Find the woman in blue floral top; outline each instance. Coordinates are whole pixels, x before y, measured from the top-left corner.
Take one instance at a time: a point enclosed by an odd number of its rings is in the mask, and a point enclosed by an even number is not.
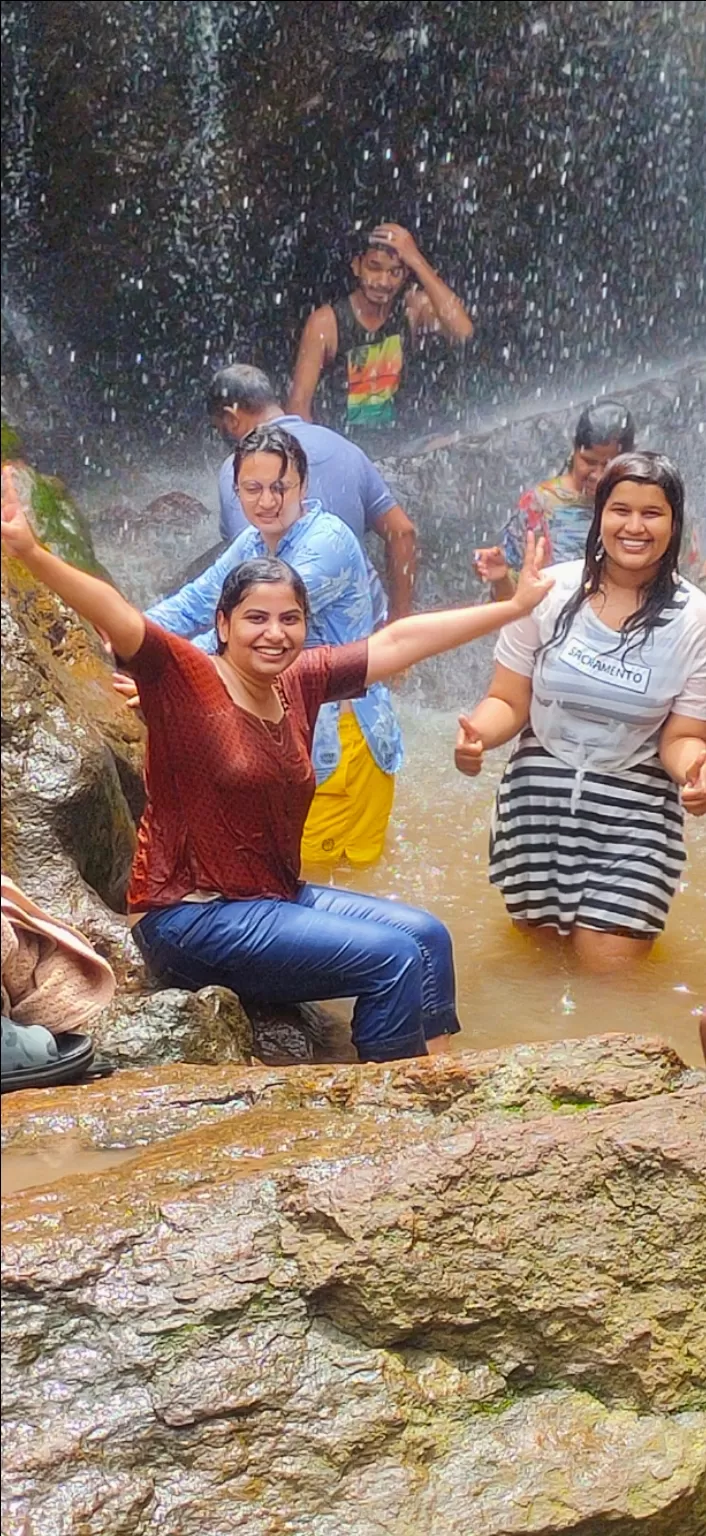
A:
[[[213,621],[225,578],[237,565],[266,554],[285,560],[301,575],[307,589],[310,611],[307,645],[342,645],[368,637],[379,624],[369,563],[351,529],[316,502],[304,500],[308,461],[299,441],[279,425],[262,425],[236,446],[233,469],[238,495],[249,524],[211,567],[175,594],[152,607],[146,616],[168,631],[189,638],[211,653],[217,648]],[[394,797],[395,775],[403,761],[402,737],[386,684],[375,683],[360,700],[322,705],[318,717],[312,753],[318,788],[305,826],[301,859],[308,864],[331,865],[345,859],[357,867],[373,863],[381,856]],[[134,692],[133,684],[126,681],[121,691]]]

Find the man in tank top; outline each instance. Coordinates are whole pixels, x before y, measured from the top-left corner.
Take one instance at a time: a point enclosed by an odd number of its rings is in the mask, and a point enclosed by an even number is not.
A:
[[[463,342],[472,336],[472,322],[463,305],[421,254],[412,235],[399,225],[387,223],[377,226],[364,240],[351,265],[357,284],[352,294],[332,305],[328,303],[311,313],[301,337],[288,409],[310,420],[314,395],[323,370],[332,367],[337,416],[336,425],[352,437],[394,427],[399,393],[410,349],[420,332],[439,331],[451,341]]]

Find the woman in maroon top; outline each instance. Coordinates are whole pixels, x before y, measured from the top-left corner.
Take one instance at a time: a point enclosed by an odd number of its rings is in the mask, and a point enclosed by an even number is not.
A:
[[[433,916],[400,903],[300,882],[299,841],[316,784],[309,752],[318,708],[327,700],[355,698],[374,682],[389,678],[425,658],[466,643],[530,612],[551,588],[530,538],[524,567],[512,600],[480,607],[410,616],[348,646],[305,649],[308,597],[298,573],[274,558],[246,562],[227,577],[217,613],[220,653],[213,658],[148,621],[110,585],[63,562],[38,544],[21,504],[10,469],[3,470],[2,533],[5,546],[64,601],[108,635],[114,651],[136,678],[148,727],[147,806],[141,825],[128,900],[137,942],[154,971],[169,985],[227,985],[245,999],[296,1002],[355,996],[353,1036],[361,1060],[388,1060],[436,1051],[458,1027],[451,941],[446,928]]]

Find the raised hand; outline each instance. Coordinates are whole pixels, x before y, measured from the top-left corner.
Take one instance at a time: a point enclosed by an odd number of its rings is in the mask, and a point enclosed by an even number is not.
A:
[[[8,464],[2,468],[2,488],[1,523],[2,541],[8,552],[22,560],[29,556],[38,544],[19,493],[16,478],[16,470],[22,467]]]
[[[473,561],[475,572],[484,583],[493,583],[503,581],[509,573],[509,568],[502,549],[498,546],[475,549]]]
[[[392,223],[384,223],[379,225],[372,231],[371,240],[380,244],[389,246],[407,266],[413,269],[416,261],[420,259],[421,254],[412,234],[400,225]]]
[[[537,541],[531,531],[527,536],[525,554],[513,602],[520,617],[531,612],[547,595],[554,585],[554,578],[549,576],[542,570],[545,554],[545,541],[541,536]]]
[[[693,761],[687,770],[685,784],[682,790],[682,802],[685,810],[694,815],[699,816],[706,814],[706,747]]]
[[[483,754],[484,748],[482,738],[467,716],[461,715],[459,719],[459,729],[456,740],[454,759],[456,768],[462,773],[468,776],[477,776],[481,771],[483,764]]]

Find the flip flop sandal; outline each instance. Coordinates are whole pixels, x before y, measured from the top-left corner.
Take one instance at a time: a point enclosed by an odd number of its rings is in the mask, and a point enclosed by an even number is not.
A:
[[[96,1057],[93,1042],[89,1036],[69,1032],[54,1036],[42,1030],[41,1034],[50,1036],[47,1044],[34,1038],[34,1027],[13,1025],[3,1018],[3,1053],[0,1089],[1,1094],[22,1089],[36,1089],[88,1081],[111,1074],[115,1068]],[[17,1036],[22,1042],[22,1034],[32,1029],[32,1039],[27,1039],[28,1050],[17,1049]],[[33,1053],[39,1060],[30,1060]]]

